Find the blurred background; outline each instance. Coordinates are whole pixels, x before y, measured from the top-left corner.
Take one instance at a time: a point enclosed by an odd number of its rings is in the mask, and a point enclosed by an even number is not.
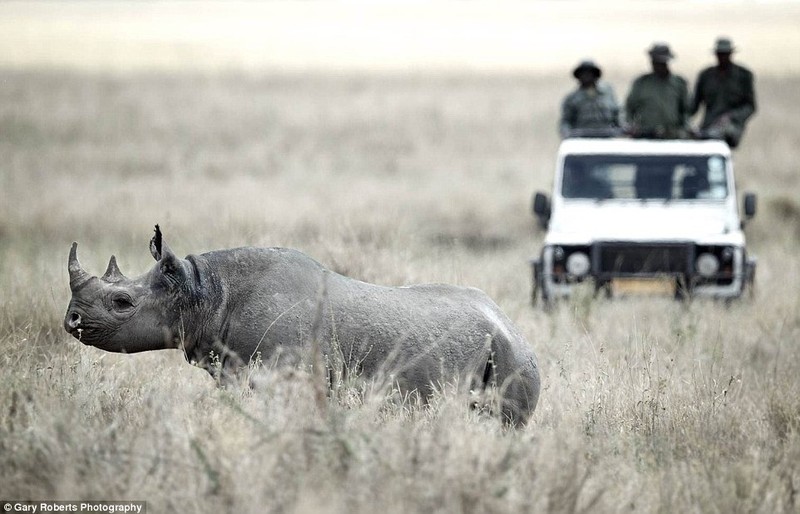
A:
[[[678,57],[675,71],[692,72],[709,61],[712,43],[719,34],[732,36],[743,57],[763,73],[800,73],[800,60],[791,58],[800,46],[800,3],[786,0],[672,0],[583,2],[574,0],[548,1],[376,1],[220,1],[126,1],[3,2],[0,6],[0,65],[19,67],[66,67],[87,70],[123,72],[149,70],[256,71],[389,71],[399,73],[431,71],[561,72],[589,54],[609,70],[630,73],[646,65],[645,50],[653,41],[669,41]]]

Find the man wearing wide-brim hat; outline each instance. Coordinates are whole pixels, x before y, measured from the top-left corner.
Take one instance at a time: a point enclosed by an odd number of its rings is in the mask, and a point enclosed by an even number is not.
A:
[[[693,116],[704,105],[704,116],[700,125],[700,136],[717,139],[723,139],[733,148],[738,146],[748,120],[756,111],[756,105],[753,74],[747,69],[732,62],[732,55],[735,50],[732,40],[726,37],[721,37],[716,40],[713,50],[716,55],[718,64],[704,69],[698,76],[690,111]]]
[[[648,51],[653,72],[639,76],[633,83],[625,104],[626,130],[635,137],[666,139],[687,137],[689,133],[689,103],[687,82],[681,77],[672,73],[669,68],[669,62],[675,57],[667,43],[655,43]]]
[[[587,59],[580,62],[571,75],[578,80],[578,88],[566,96],[562,103],[559,130],[562,137],[566,137],[586,135],[610,135],[620,127],[619,120],[619,107],[612,87],[608,84],[599,80],[603,72],[593,60]]]

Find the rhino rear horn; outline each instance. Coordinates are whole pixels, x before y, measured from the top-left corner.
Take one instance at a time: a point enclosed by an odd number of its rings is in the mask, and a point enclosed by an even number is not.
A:
[[[114,255],[112,255],[109,262],[107,269],[101,279],[107,282],[113,283],[118,282],[126,278],[122,273],[119,268],[117,264],[116,259]]]
[[[70,279],[70,287],[73,292],[91,278],[91,277],[82,267],[77,257],[77,243],[73,242],[69,255],[68,268]]]

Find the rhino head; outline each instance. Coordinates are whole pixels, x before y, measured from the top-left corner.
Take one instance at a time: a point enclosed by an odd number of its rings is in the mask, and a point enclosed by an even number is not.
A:
[[[64,329],[83,343],[108,351],[128,353],[178,347],[177,338],[180,334],[181,317],[187,308],[187,299],[192,297],[191,263],[176,257],[163,241],[160,229],[156,224],[156,233],[150,243],[151,252],[157,263],[150,271],[139,277],[130,279],[122,274],[113,255],[110,260],[106,272],[100,277],[92,276],[83,269],[77,257],[77,243],[73,243],[69,255],[68,266],[72,296],[64,320]]]

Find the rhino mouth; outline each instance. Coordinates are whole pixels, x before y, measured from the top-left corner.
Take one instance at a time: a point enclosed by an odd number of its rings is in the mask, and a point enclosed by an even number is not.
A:
[[[75,328],[68,328],[67,332],[76,339],[83,343],[87,343],[91,341],[91,331],[83,327],[77,327]]]
[[[95,331],[85,328],[78,328],[71,332],[70,335],[79,341],[81,344],[108,351],[115,351],[114,347],[111,343],[101,336]]]
[[[64,327],[67,332],[76,339],[85,344],[95,346],[103,339],[102,334],[94,327],[83,319],[80,314],[73,312],[66,317],[64,323]]]

